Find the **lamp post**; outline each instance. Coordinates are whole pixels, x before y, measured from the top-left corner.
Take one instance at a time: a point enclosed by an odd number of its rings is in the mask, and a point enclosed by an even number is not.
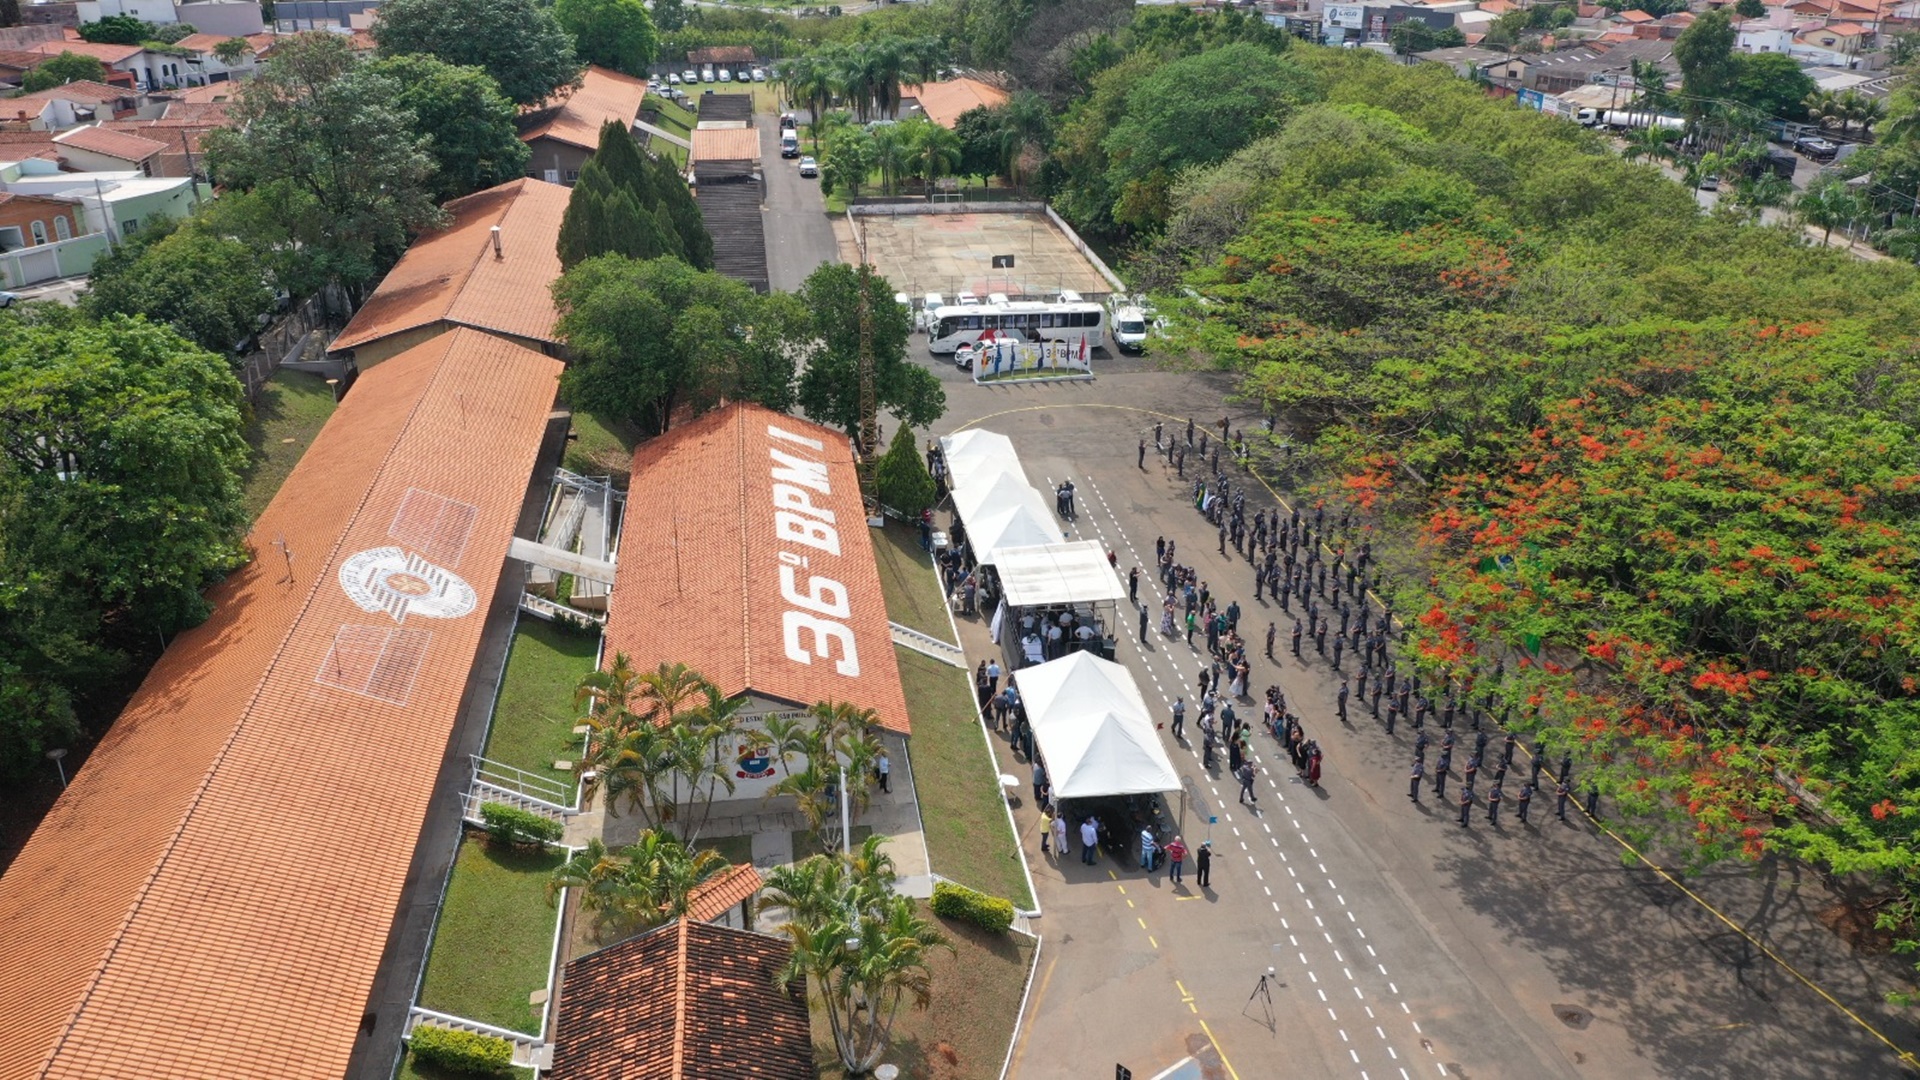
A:
[[[329,387],[335,405],[339,404],[339,388],[341,381],[338,377],[328,378],[324,381]]]
[[[45,756],[54,762],[59,773],[63,791],[67,788],[68,783],[64,773],[63,759],[69,752],[64,748],[55,748],[47,751]]]

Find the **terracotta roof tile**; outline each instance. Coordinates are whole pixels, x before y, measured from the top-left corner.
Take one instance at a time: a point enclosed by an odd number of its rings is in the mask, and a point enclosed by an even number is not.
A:
[[[959,115],[976,107],[994,108],[1007,103],[1009,96],[1006,91],[975,79],[961,77],[927,84],[903,86],[900,91],[903,96],[916,98],[925,116],[944,127],[953,128]]]
[[[64,100],[85,104],[99,104],[117,101],[138,96],[135,91],[88,80],[77,80],[62,85],[8,99],[9,102],[26,101]]]
[[[757,894],[764,885],[762,877],[752,863],[743,863],[732,867],[696,888],[690,896],[689,917],[701,921],[715,919]]]
[[[32,69],[48,59],[45,54],[30,50],[14,49],[0,49],[0,67],[23,71]]]
[[[456,330],[368,371],[316,439],[248,537],[255,559],[208,592],[215,614],[174,641],[0,880],[0,1078],[337,1078],[346,1070],[426,811],[554,397],[559,363],[486,334]],[[427,515],[470,522],[459,558],[439,568],[396,564],[394,530]],[[385,651],[335,652],[335,642],[358,631],[384,639]],[[405,637],[422,646],[417,658],[404,656]]]
[[[692,147],[688,163],[720,161],[756,161],[761,157],[760,134],[754,128],[721,129],[700,127],[691,132]]]
[[[33,51],[49,56],[57,56],[64,52],[70,52],[96,59],[107,65],[119,63],[146,51],[143,46],[100,43],[72,40],[41,43],[28,47]]]
[[[558,316],[548,288],[562,273],[555,242],[570,193],[567,187],[524,177],[447,203],[452,220],[446,229],[420,235],[329,348],[348,349],[404,331],[443,321],[555,343],[554,328]],[[501,228],[502,257],[494,256],[489,231],[496,224]]]
[[[137,164],[167,149],[167,143],[133,134],[124,130],[103,128],[97,125],[86,125],[63,132],[55,138],[60,145],[90,151]]]
[[[805,984],[775,982],[791,951],[784,939],[685,919],[569,962],[566,969],[556,1028],[551,1080],[816,1080]]]
[[[582,84],[557,104],[523,114],[521,139],[528,142],[544,137],[590,150],[597,148],[600,128],[606,120],[612,119],[630,127],[637,119],[647,88],[647,81],[596,66],[588,66],[584,71]]]
[[[175,47],[210,56],[217,47],[238,35],[204,33],[194,33],[174,43]]]
[[[802,707],[821,701],[842,701],[877,711],[882,726],[899,733],[910,727],[849,439],[843,433],[753,405],[733,405],[717,410],[642,445],[636,453],[607,632],[607,657],[624,652],[639,671],[678,661],[698,670],[730,697],[749,692]],[[797,563],[796,587],[802,595],[820,595],[825,610],[807,610],[783,597],[781,579]],[[786,625],[796,626],[789,644]]]

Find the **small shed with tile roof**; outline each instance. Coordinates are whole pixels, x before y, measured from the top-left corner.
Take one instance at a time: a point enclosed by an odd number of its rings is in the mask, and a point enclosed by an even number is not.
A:
[[[548,288],[562,273],[555,242],[571,191],[562,186],[523,177],[446,203],[451,219],[446,228],[420,235],[328,348],[334,352],[352,352],[355,363],[363,370],[456,326],[474,327],[551,356],[561,353],[555,327],[558,317]],[[491,229],[499,227],[497,248]]]
[[[106,128],[96,124],[75,127],[54,137],[69,165],[79,171],[101,171],[138,170],[147,175],[154,175],[153,161],[168,148],[166,143],[124,130]]]
[[[550,1080],[711,1080],[752,1077],[758,1080],[816,1080],[808,1002],[804,980],[777,981],[792,949],[784,939],[684,918],[572,961],[565,966],[553,1050]]]
[[[713,922],[742,929],[752,929],[752,903],[764,884],[763,877],[752,863],[742,863],[731,867],[694,889],[689,897],[688,917],[705,922]]]
[[[325,425],[247,537],[251,561],[208,591],[213,616],[174,639],[0,880],[0,1077],[61,1080],[273,1077],[277,1080],[339,1080],[368,1036],[362,1028],[415,852],[536,462],[550,430],[560,363],[481,331],[457,329],[366,373]]]

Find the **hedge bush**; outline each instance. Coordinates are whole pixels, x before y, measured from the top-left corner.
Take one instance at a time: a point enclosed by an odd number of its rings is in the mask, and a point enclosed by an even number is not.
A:
[[[514,1046],[506,1040],[473,1032],[423,1025],[415,1028],[409,1039],[415,1060],[453,1071],[485,1076],[501,1075],[510,1071]]]
[[[966,887],[947,882],[936,882],[931,907],[936,914],[972,923],[991,932],[1004,933],[1010,929],[1016,914],[1014,906],[1009,900],[991,896]]]
[[[495,841],[508,845],[527,844],[544,844],[558,841],[564,833],[564,825],[556,820],[503,803],[487,802],[481,806],[481,817],[488,832]]]

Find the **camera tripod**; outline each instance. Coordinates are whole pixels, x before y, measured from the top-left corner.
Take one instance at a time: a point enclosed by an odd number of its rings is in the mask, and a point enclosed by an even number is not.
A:
[[[1276,1024],[1270,986],[1276,980],[1275,968],[1270,966],[1258,979],[1243,1009],[1243,1016],[1256,999],[1262,1001],[1265,1021],[1270,1030],[1274,1029]]]

